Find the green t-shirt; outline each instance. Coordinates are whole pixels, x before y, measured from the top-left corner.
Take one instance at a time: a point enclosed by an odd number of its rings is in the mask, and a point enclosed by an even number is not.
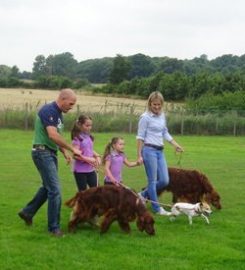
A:
[[[35,127],[33,144],[40,144],[45,145],[49,148],[55,151],[59,150],[58,149],[58,146],[48,137],[48,133],[47,132],[46,127],[51,126],[52,126],[56,127],[58,132],[60,133],[62,132],[64,127],[63,123],[63,119],[62,112],[57,105],[56,102],[52,102],[52,103],[44,105],[37,114],[35,122]]]

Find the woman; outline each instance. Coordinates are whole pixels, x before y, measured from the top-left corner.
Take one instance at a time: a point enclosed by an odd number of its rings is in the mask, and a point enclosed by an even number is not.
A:
[[[138,125],[137,142],[137,149],[138,163],[140,164],[144,163],[145,170],[147,175],[148,185],[146,189],[139,193],[139,196],[143,199],[149,198],[152,202],[152,208],[155,213],[162,215],[168,215],[169,213],[163,208],[159,206],[157,195],[157,190],[162,188],[168,185],[169,180],[168,169],[165,157],[163,150],[164,147],[163,140],[165,140],[172,144],[176,151],[181,152],[183,151],[182,147],[177,143],[169,133],[166,125],[166,121],[164,113],[162,111],[164,101],[163,97],[161,93],[157,91],[150,93],[147,104],[148,110],[141,115]]]

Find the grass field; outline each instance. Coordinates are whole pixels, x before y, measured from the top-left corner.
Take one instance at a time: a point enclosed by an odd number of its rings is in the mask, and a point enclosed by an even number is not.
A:
[[[4,270],[57,269],[89,269],[93,270],[128,269],[153,270],[163,269],[170,270],[240,270],[245,269],[245,229],[244,225],[245,201],[245,188],[244,177],[245,173],[244,158],[245,141],[244,137],[176,137],[177,141],[185,148],[185,152],[181,157],[175,155],[171,146],[167,145],[165,150],[169,166],[181,166],[185,168],[195,168],[205,173],[221,195],[223,210],[215,210],[210,218],[210,225],[206,224],[202,218],[194,218],[192,227],[188,225],[187,217],[182,216],[171,222],[167,217],[155,216],[156,226],[156,235],[152,237],[138,231],[134,223],[131,223],[132,232],[128,235],[120,231],[116,222],[105,235],[100,235],[97,230],[85,225],[74,234],[66,234],[64,238],[57,239],[49,236],[47,232],[46,205],[42,207],[35,217],[34,224],[31,228],[25,226],[17,216],[17,212],[30,200],[39,186],[39,177],[30,158],[30,150],[33,133],[13,130],[0,130],[0,168],[0,217],[0,269]],[[75,193],[76,189],[71,170],[60,157],[60,172],[63,200],[70,198]],[[125,184],[137,190],[144,186],[146,182],[143,166],[124,170],[124,180]],[[130,160],[135,160],[135,135],[125,135],[126,147],[125,152]],[[105,145],[114,134],[104,134],[95,134],[95,149],[101,153]],[[70,210],[63,205],[61,215],[62,230],[67,231],[67,226]],[[170,194],[165,194],[159,199],[165,203],[170,203]],[[70,134],[65,134],[68,140]],[[99,176],[101,183],[103,175]]]
[[[142,113],[145,109],[146,105],[146,100],[138,98],[114,97],[110,95],[101,94],[101,95],[92,93],[87,91],[76,91],[77,97],[77,103],[73,110],[77,110],[77,105],[81,111],[93,112],[106,111],[104,110],[110,111],[127,110],[128,107],[133,106],[134,112],[138,113]],[[0,111],[4,109],[25,109],[27,103],[29,107],[35,108],[36,107],[52,101],[56,99],[59,92],[58,90],[27,89],[0,88],[1,102],[0,107]],[[171,110],[174,108],[182,106],[181,104],[165,102],[164,106],[166,111]]]
[[[9,108],[12,109],[21,109],[25,108],[26,102],[30,106],[34,107],[43,105],[44,104],[56,100],[59,92],[58,90],[52,90],[30,89],[12,89],[0,88],[1,101],[0,108],[5,109]],[[104,109],[105,105],[107,110],[115,110],[119,106],[125,106],[134,105],[136,110],[143,113],[146,103],[146,101],[142,99],[134,99],[130,98],[114,97],[103,95],[95,95],[89,92],[81,91],[77,91],[77,102],[74,108],[75,111],[78,105],[82,111],[97,112]]]

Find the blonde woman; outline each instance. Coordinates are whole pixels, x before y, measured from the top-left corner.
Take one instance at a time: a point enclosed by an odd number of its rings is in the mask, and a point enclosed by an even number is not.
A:
[[[178,152],[182,152],[183,148],[175,141],[168,131],[165,116],[162,110],[164,102],[163,96],[160,92],[156,91],[150,94],[147,104],[147,111],[142,114],[139,120],[137,136],[137,149],[138,163],[140,164],[144,163],[145,170],[148,182],[148,186],[141,192],[137,194],[143,199],[149,198],[152,202],[152,208],[155,213],[162,215],[167,215],[170,213],[158,204],[157,190],[162,188],[168,185],[169,181],[168,169],[164,151],[164,140],[168,141]]]

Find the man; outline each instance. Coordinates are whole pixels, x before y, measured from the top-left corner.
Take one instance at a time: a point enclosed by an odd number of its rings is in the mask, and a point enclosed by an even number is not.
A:
[[[58,237],[64,235],[60,229],[61,193],[57,167],[57,154],[58,148],[62,153],[69,163],[71,158],[67,151],[67,150],[71,152],[75,155],[81,156],[81,151],[68,144],[60,134],[63,128],[63,121],[62,112],[65,113],[72,109],[76,102],[76,96],[72,89],[64,89],[60,91],[57,100],[49,104],[44,105],[37,114],[35,124],[35,131],[32,152],[32,158],[37,169],[42,179],[42,185],[37,192],[32,200],[18,213],[19,217],[23,219],[27,225],[32,225],[32,219],[40,207],[48,200],[48,230],[50,234]]]

